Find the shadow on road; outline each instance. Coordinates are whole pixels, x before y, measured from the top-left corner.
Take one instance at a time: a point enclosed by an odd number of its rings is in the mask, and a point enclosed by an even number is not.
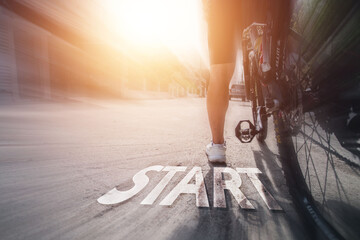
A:
[[[242,222],[235,216],[234,211],[230,209],[233,207],[228,193],[224,196],[226,197],[227,208],[214,208],[213,205],[213,167],[226,167],[226,164],[210,164],[210,170],[205,176],[205,182],[208,194],[209,204],[210,202],[210,208],[198,208],[198,221],[196,226],[189,226],[184,223],[184,227],[178,228],[173,234],[172,239],[216,239],[247,239],[248,232],[247,227],[247,223]]]
[[[275,212],[270,211],[262,202],[260,204],[256,199],[248,198],[257,208],[254,210],[245,210],[234,204],[231,194],[226,190],[226,198],[227,208],[213,208],[213,173],[214,167],[226,167],[226,164],[216,165],[210,165],[210,170],[205,176],[205,182],[208,194],[210,204],[210,208],[198,208],[198,217],[196,226],[190,224],[185,221],[183,225],[173,232],[171,239],[277,239],[281,238],[290,239],[307,239],[304,231],[294,213],[293,208],[289,203],[279,202],[285,211]],[[266,145],[262,145],[260,151],[254,151],[254,155],[257,167],[263,172],[272,172],[275,174],[282,174],[282,170],[275,163],[276,155],[272,153]],[[271,183],[266,176],[261,179],[265,186],[273,192],[275,188]],[[288,215],[286,212],[287,209],[292,209],[292,213]],[[279,179],[279,176],[270,176],[275,179]]]
[[[265,142],[263,143],[259,143],[260,151],[253,151],[255,163],[258,169],[263,173],[259,177],[262,183],[263,183],[279,202],[286,213],[288,209],[294,208],[288,188],[292,187],[287,184],[285,179],[283,175],[283,171],[282,167],[278,165],[277,159],[279,156],[271,151]],[[288,213],[284,215],[284,216],[289,225],[291,232],[295,233],[295,236],[300,236],[299,239],[303,238],[303,235],[308,233],[303,231],[300,235],[299,232],[299,227],[295,225],[300,223],[295,218],[299,218],[294,213],[290,214]],[[304,219],[300,219],[301,226],[306,226],[306,223]],[[277,231],[279,231],[280,225],[276,223]],[[280,198],[288,200],[287,202],[283,201],[279,201]],[[274,218],[274,222],[278,219]],[[274,181],[270,181],[271,178]],[[276,187],[274,183],[274,182],[276,182]]]

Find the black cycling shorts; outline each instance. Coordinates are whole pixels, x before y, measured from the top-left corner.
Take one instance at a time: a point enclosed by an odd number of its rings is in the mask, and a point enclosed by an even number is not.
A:
[[[237,47],[240,46],[241,36],[242,31],[253,22],[264,22],[264,11],[265,9],[264,0],[207,0],[208,7],[206,6],[207,11],[208,29],[208,43],[210,59],[210,65],[217,64],[231,63],[235,62],[236,58]]]

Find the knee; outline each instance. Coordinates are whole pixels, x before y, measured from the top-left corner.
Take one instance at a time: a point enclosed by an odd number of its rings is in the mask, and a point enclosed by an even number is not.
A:
[[[227,92],[228,90],[229,84],[232,77],[234,71],[235,65],[234,63],[228,63],[224,64],[221,64],[211,65],[210,70],[210,79],[209,88],[211,88],[215,89],[220,92]]]
[[[210,81],[209,88],[209,93],[213,93],[215,95],[225,95],[227,94],[229,90],[228,83],[225,81],[221,81],[221,79],[213,79],[213,81]]]

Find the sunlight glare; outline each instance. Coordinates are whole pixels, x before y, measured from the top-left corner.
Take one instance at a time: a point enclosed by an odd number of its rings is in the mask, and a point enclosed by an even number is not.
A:
[[[107,0],[103,2],[109,14],[109,24],[111,29],[116,32],[133,45],[150,47],[159,44],[163,44],[172,48],[176,48],[185,50],[198,47],[201,33],[200,28],[200,24],[202,16],[200,0]]]

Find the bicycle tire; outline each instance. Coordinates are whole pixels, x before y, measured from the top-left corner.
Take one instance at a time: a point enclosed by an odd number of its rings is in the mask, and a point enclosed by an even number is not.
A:
[[[286,47],[284,66],[276,75],[285,77],[289,82],[282,84],[287,86],[288,94],[287,104],[298,106],[305,102],[305,105],[300,107],[307,110],[299,113],[301,120],[293,121],[295,114],[290,109],[297,110],[292,106],[282,110],[273,115],[274,119],[275,133],[285,177],[295,204],[300,213],[306,220],[314,238],[333,239],[357,239],[360,235],[357,225],[360,218],[356,217],[360,204],[356,193],[360,191],[359,187],[354,187],[350,184],[359,181],[360,168],[359,163],[359,145],[354,139],[360,139],[360,135],[352,132],[346,128],[345,124],[352,108],[358,109],[360,103],[354,98],[341,99],[341,96],[349,96],[353,90],[358,88],[358,83],[354,80],[359,71],[352,62],[356,62],[356,58],[349,54],[347,49],[359,44],[359,35],[354,35],[351,27],[343,28],[339,27],[332,37],[335,41],[317,39],[313,41],[300,39],[302,44],[292,56]],[[340,26],[354,24],[359,15],[359,2],[356,5],[342,13],[346,22],[338,24]],[[299,34],[308,38],[312,37],[305,31],[313,31],[321,26],[301,28],[302,20],[296,19],[296,26]],[[336,52],[338,64],[330,56],[324,55],[321,49],[327,48],[338,49],[340,42],[344,53]],[[340,63],[347,67],[346,78],[333,74]],[[329,7],[337,8],[335,3],[324,10],[319,9],[313,13],[325,15],[329,13]],[[313,98],[306,95],[308,89],[317,96]],[[314,41],[320,51],[314,51]],[[348,136],[353,137],[352,142],[347,140]],[[306,104],[306,98],[311,102]]]
[[[316,206],[315,201],[309,189],[303,176],[303,172],[300,166],[298,157],[295,150],[291,134],[287,129],[286,123],[282,119],[280,111],[273,115],[273,118],[275,130],[275,134],[278,147],[281,164],[289,191],[298,212],[302,217],[304,224],[312,238],[317,239],[329,239],[331,240],[344,239],[322,215]]]

